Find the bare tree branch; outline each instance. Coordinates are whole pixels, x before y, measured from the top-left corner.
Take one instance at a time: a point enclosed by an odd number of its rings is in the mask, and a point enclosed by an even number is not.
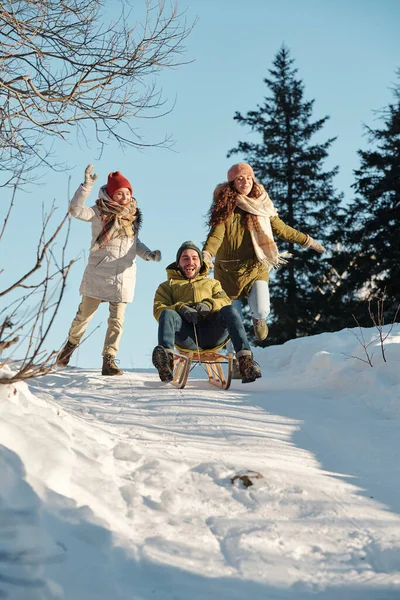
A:
[[[6,215],[4,219],[3,225],[0,234],[0,241],[1,241],[8,222],[12,209],[14,205],[16,190],[18,186],[18,177],[17,180],[14,186],[13,194],[12,195]]]
[[[56,0],[6,0],[0,4],[0,62],[2,66],[0,80],[0,149],[7,149],[6,168],[14,173],[29,160],[40,160],[46,156],[46,144],[50,137],[66,139],[80,125],[89,124],[93,126],[100,146],[112,138],[123,146],[166,145],[168,137],[147,145],[132,125],[132,119],[157,117],[167,113],[161,91],[148,78],[157,74],[161,69],[182,64],[183,44],[192,28],[178,11],[177,5],[167,8],[163,0],[149,0],[144,4],[145,12],[143,23],[133,22],[133,11],[127,2],[121,2],[121,15],[113,21],[103,15],[103,2],[99,0],[74,0],[67,3]],[[128,129],[128,136],[121,134],[124,129]]]
[[[68,213],[67,213],[50,238],[46,243],[43,243],[42,237],[44,233],[46,225],[44,227],[41,237],[39,241],[37,252],[37,259],[35,265],[10,286],[4,290],[0,291],[0,297],[4,296],[17,287],[20,287],[22,283],[32,275],[36,271],[41,267],[43,261],[46,257],[46,254],[50,246],[54,241],[60,231],[69,217]],[[54,209],[53,206],[51,213]],[[46,275],[46,281],[48,278]]]
[[[27,287],[31,290],[22,297],[15,299],[4,309],[0,313],[5,315],[0,326],[0,367],[13,364],[14,370],[11,377],[0,377],[0,383],[9,383],[43,375],[51,371],[55,364],[58,351],[44,351],[44,346],[59,310],[64,294],[67,278],[74,260],[66,263],[65,256],[70,228],[70,221],[66,215],[47,241],[46,232],[54,213],[54,205],[48,214],[43,214],[42,230],[39,234],[36,265],[0,294],[5,296],[21,287]],[[60,260],[56,257],[54,249],[54,242],[67,222],[67,226],[64,242],[62,246]],[[38,282],[33,282],[30,286],[22,283],[30,280],[33,274],[44,266],[45,270],[43,278]],[[1,353],[13,344],[15,345],[12,353],[2,360]],[[24,353],[23,358],[14,359],[15,352],[22,349]],[[29,304],[36,295],[40,301],[33,307]],[[54,263],[57,268],[52,272]],[[10,332],[5,334],[6,329]]]

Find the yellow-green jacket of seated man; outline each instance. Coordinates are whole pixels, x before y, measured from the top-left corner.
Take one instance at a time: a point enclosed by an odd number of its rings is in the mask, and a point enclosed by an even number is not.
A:
[[[166,268],[168,280],[158,286],[155,294],[153,312],[155,318],[158,321],[163,310],[168,309],[179,312],[183,305],[187,305],[192,306],[199,302],[205,302],[210,305],[212,311],[218,311],[224,306],[231,304],[231,301],[226,293],[222,288],[221,283],[215,279],[207,277],[209,270],[204,262],[196,277],[190,280],[184,277],[174,261]]]

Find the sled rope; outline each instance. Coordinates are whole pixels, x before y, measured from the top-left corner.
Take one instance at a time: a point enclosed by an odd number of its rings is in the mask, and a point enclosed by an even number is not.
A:
[[[198,358],[198,363],[203,369],[205,373],[209,376],[209,373],[207,369],[206,364],[211,364],[202,360],[201,357],[198,339],[196,327],[194,323],[193,324],[194,334],[197,352]],[[193,364],[190,369],[190,373],[196,365],[194,364]]]
[[[195,341],[198,354],[198,362],[200,363],[202,362],[200,356],[200,350],[198,340],[197,332],[195,324],[193,322],[193,327],[194,331]]]

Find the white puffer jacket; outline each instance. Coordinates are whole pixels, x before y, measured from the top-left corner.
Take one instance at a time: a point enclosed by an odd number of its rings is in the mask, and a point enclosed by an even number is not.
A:
[[[145,260],[150,260],[151,250],[139,240],[138,234],[136,230],[134,237],[114,238],[98,250],[90,251],[88,261],[80,287],[80,294],[110,302],[132,302],[134,294],[136,279],[136,254]],[[75,218],[92,223],[92,235],[91,248],[103,228],[104,224],[101,220],[97,206],[87,207],[83,205],[90,194],[91,188],[80,185],[69,204],[69,213]],[[99,198],[109,199],[104,186],[99,193]]]

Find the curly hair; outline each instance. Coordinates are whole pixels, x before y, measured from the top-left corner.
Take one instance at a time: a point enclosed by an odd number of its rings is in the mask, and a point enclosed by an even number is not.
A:
[[[226,182],[221,184],[220,184],[215,188],[213,196],[213,201],[207,214],[209,227],[213,227],[225,221],[233,212],[237,205],[237,197],[239,194],[236,189],[233,182]],[[263,185],[254,182],[252,189],[248,195],[249,197],[254,198],[260,197],[263,191]],[[256,215],[246,214],[245,226],[248,230],[251,222],[258,227],[258,221]]]

